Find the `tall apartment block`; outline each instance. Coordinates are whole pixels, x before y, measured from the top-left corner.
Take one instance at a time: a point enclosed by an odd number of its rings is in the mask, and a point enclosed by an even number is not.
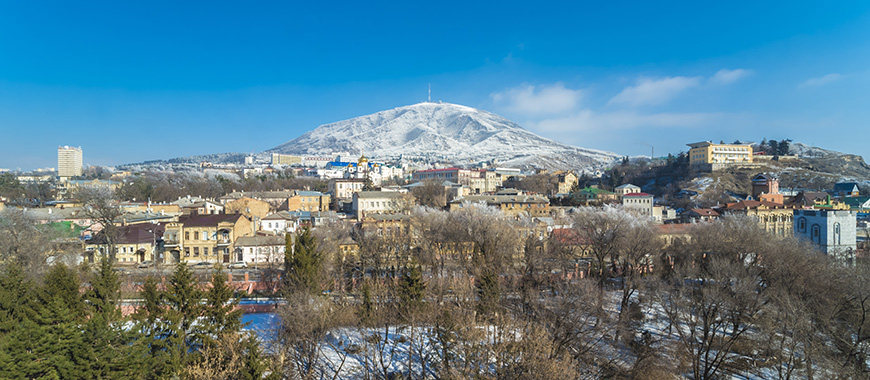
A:
[[[83,168],[82,149],[78,147],[63,146],[58,148],[58,177],[70,177],[81,176],[83,173]]]

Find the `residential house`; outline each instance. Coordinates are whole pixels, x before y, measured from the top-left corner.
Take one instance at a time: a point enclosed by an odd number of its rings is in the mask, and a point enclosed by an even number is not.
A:
[[[543,197],[535,195],[471,195],[457,198],[449,202],[450,211],[455,211],[462,208],[467,204],[483,203],[497,208],[508,215],[519,216],[543,217],[550,216],[550,207],[549,200]]]
[[[239,199],[228,202],[224,204],[224,212],[228,214],[241,214],[252,220],[259,220],[271,214],[272,207],[270,203],[245,196]]]
[[[222,205],[245,197],[266,202],[269,204],[272,210],[278,209],[280,205],[286,201],[286,199],[294,195],[295,190],[278,190],[274,191],[233,192],[220,197],[217,199]]]
[[[283,263],[286,246],[285,237],[282,235],[278,236],[273,235],[269,236],[243,236],[238,238],[235,244],[235,255],[231,261],[242,261],[248,263],[258,264],[263,263],[270,263],[274,264]]]
[[[299,226],[299,219],[292,216],[290,212],[286,211],[279,211],[269,215],[259,221],[259,230],[265,232],[271,233],[275,235],[282,235],[286,233],[292,233],[296,231]]]
[[[570,193],[572,188],[576,185],[578,180],[578,176],[572,171],[559,171],[554,173],[556,176],[555,190],[555,194],[566,194]]]
[[[829,202],[830,194],[823,192],[801,191],[788,202],[788,204],[797,208],[811,208],[818,204],[825,204]]]
[[[841,197],[856,197],[860,196],[860,190],[857,183],[853,182],[844,182],[842,183],[837,183],[835,184],[832,192],[834,196]]]
[[[206,200],[194,203],[181,207],[182,213],[184,215],[210,215],[219,214],[224,212],[224,206],[214,201]]]
[[[118,233],[114,240],[116,261],[120,263],[131,263],[149,260],[159,261],[161,252],[159,248],[165,228],[165,224],[140,223],[142,224],[132,224],[118,227]],[[109,253],[109,246],[107,237],[104,232],[100,232],[87,242],[87,261],[92,262]]]
[[[165,247],[170,252],[169,259],[173,262],[185,261],[190,262],[214,262],[218,261],[226,263],[231,261],[231,253],[235,252],[235,242],[238,237],[254,235],[254,226],[250,219],[240,214],[213,214],[209,215],[197,215],[183,216],[176,222],[167,223],[164,235]]]
[[[620,200],[620,197],[624,194],[619,194],[596,187],[587,187],[582,189],[577,193],[581,200],[587,203],[585,204],[595,203],[600,204],[616,202]],[[639,193],[640,189],[638,186],[637,190]]]
[[[793,223],[794,235],[811,242],[824,253],[832,256],[848,264],[854,265],[855,261],[856,242],[857,238],[856,231],[856,212],[848,210],[818,209],[800,209],[794,211]]]
[[[329,194],[313,191],[294,191],[292,195],[288,197],[278,208],[278,210],[295,211],[306,211],[311,212],[328,211],[329,209],[331,198]]]
[[[843,203],[849,206],[851,210],[856,211],[860,213],[865,213],[870,212],[870,197],[846,197],[842,199]]]
[[[681,214],[681,219],[683,223],[709,222],[718,219],[720,216],[720,214],[714,210],[709,208],[697,208],[686,211]]]

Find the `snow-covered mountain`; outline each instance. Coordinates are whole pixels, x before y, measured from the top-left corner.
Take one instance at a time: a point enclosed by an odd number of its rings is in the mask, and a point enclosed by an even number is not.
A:
[[[492,113],[456,104],[424,102],[320,126],[295,139],[267,151],[271,153],[300,154],[326,154],[338,152],[359,153],[380,160],[388,160],[411,157],[432,161],[448,161],[459,164],[486,161],[496,159],[499,165],[529,167],[575,169],[597,168],[612,162],[619,156],[614,153],[570,146],[535,135],[503,117]]]

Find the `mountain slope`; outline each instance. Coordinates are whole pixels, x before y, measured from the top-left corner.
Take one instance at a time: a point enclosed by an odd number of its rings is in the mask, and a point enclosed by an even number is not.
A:
[[[271,153],[302,154],[326,154],[336,152],[363,153],[376,159],[385,160],[411,157],[433,161],[452,161],[458,163],[470,163],[497,159],[500,165],[576,169],[599,167],[611,162],[619,156],[613,153],[570,146],[537,136],[505,118],[492,113],[464,106],[444,103],[420,103],[320,126],[295,139],[267,151]]]

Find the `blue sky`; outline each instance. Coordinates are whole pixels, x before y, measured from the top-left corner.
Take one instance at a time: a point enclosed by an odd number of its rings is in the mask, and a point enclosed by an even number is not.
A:
[[[26,2],[0,3],[0,169],[55,167],[57,145],[83,146],[85,164],[108,165],[210,153],[262,151],[278,145],[322,124],[424,101],[431,82],[433,100],[462,104],[498,113],[543,136],[574,145],[632,155],[685,151],[686,143],[704,140],[753,140],[786,138],[848,153],[870,155],[870,3],[865,1],[835,2],[666,2],[501,2],[493,4],[458,2],[159,2]]]

